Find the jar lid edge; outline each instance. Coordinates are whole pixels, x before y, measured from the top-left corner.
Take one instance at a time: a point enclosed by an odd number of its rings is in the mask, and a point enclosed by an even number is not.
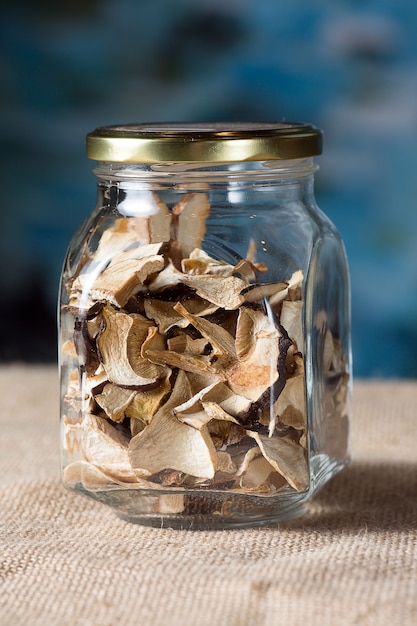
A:
[[[166,123],[131,124],[99,127],[87,135],[87,156],[91,159],[99,161],[132,162],[152,163],[197,161],[204,162],[228,162],[304,158],[319,155],[322,151],[322,131],[313,125],[295,122],[287,122],[179,123]]]

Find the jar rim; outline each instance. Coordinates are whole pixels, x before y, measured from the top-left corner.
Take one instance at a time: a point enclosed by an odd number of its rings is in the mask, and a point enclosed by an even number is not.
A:
[[[319,155],[322,151],[322,131],[313,125],[295,122],[216,122],[214,123],[163,123],[131,124],[99,127],[87,135],[87,155],[91,160],[114,162],[137,163],[213,162],[230,162],[298,159]]]

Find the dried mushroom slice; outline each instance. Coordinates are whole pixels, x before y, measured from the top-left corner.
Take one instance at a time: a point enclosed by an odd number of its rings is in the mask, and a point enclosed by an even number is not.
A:
[[[125,413],[134,396],[135,392],[131,390],[124,389],[112,383],[107,383],[99,394],[95,395],[95,400],[99,406],[103,409],[109,418],[116,422],[122,422],[125,418]]]
[[[253,284],[248,287],[242,292],[246,303],[252,303],[257,302],[265,298],[269,298],[284,291],[288,291],[288,283],[284,282],[280,282],[276,283],[271,283]]]
[[[305,378],[303,373],[288,379],[274,407],[274,412],[279,415],[280,421],[284,424],[292,427],[296,429],[301,430],[306,427],[306,413],[305,390]]]
[[[208,342],[212,345],[214,355],[219,356],[227,356],[232,359],[236,359],[234,340],[230,333],[219,325],[211,322],[206,319],[190,314],[181,303],[177,303],[174,308],[182,316],[200,332],[202,336],[206,338]]]
[[[213,478],[215,472],[216,458],[216,452],[207,430],[204,426],[199,430],[181,422],[168,412],[159,411],[148,426],[141,432],[131,439],[129,446],[129,456],[133,468],[155,474],[165,469],[171,469],[202,478]]]
[[[155,278],[150,281],[148,287],[151,293],[157,292],[161,292],[166,289],[182,284],[187,286],[194,290],[198,296],[219,308],[227,310],[235,310],[244,302],[244,296],[240,293],[249,285],[246,281],[234,276],[221,277],[209,274],[200,275],[186,274],[180,271],[170,262],[163,270],[159,272]]]
[[[266,494],[288,485],[286,481],[262,455],[258,455],[252,460],[251,460],[245,472],[241,477],[239,481],[239,485],[245,492],[256,493],[262,493]]]
[[[124,250],[138,241],[138,235],[135,219],[124,217],[116,220],[112,226],[107,228],[103,233],[101,237],[97,248],[93,254],[94,263],[102,262],[99,264],[104,268],[109,263],[116,253]]]
[[[175,240],[179,245],[183,258],[187,258],[194,249],[200,247],[205,235],[206,227],[206,220],[210,212],[210,206],[207,195],[203,193],[191,193],[185,195],[181,201],[173,207],[172,211],[173,217],[173,224],[175,232]]]
[[[135,200],[137,204],[133,207],[136,213],[141,209],[141,213],[146,212],[146,215],[138,215],[138,217],[131,218],[133,222],[136,233],[139,240],[144,243],[151,243],[168,242],[170,238],[171,223],[172,217],[168,207],[156,193],[146,194],[146,196],[142,196],[142,203],[140,196]]]
[[[151,362],[146,358],[141,357],[141,348],[148,335],[148,330],[154,324],[139,314],[128,314],[117,311],[108,305],[103,309],[102,314],[105,325],[104,329],[97,340],[101,361],[110,381],[119,385],[135,387],[149,385],[166,376],[166,369]]]
[[[101,490],[102,488],[120,487],[140,489],[157,489],[160,487],[140,477],[132,470],[118,470],[114,468],[108,468],[85,461],[75,461],[66,467],[63,476],[65,484],[74,485],[81,483],[83,487],[91,491]]]
[[[126,470],[130,472],[131,468],[128,455],[128,438],[113,426],[105,419],[97,415],[90,414],[86,414],[82,422],[82,444],[84,459],[96,465],[110,468],[111,467],[121,470]]]
[[[303,447],[283,437],[268,437],[256,432],[247,431],[248,435],[255,439],[265,458],[281,476],[283,476],[290,486],[299,492],[305,491],[309,485],[309,471]]]
[[[165,263],[162,255],[155,254],[141,258],[126,258],[108,266],[94,281],[89,289],[91,297],[95,300],[106,300],[118,307],[123,307],[129,299],[144,283],[147,279],[155,273],[163,269]],[[88,276],[84,281],[83,289],[90,287]]]
[[[161,407],[147,427],[131,439],[129,446],[129,455],[132,467],[154,474],[166,469],[176,470],[200,478],[213,478],[217,460],[216,451],[206,427],[197,429],[180,422],[171,412],[176,406],[188,399],[191,391],[186,375],[179,373],[171,396],[167,403]]]
[[[188,258],[182,260],[181,264],[181,268],[184,273],[198,275],[202,275],[209,274],[221,277],[231,276],[236,270],[234,266],[221,260],[217,260],[211,257],[200,248],[195,248],[190,254]]]
[[[290,338],[296,345],[298,351],[304,353],[304,338],[302,317],[303,303],[300,299],[296,301],[284,301],[282,304],[280,319],[281,324],[286,330]]]
[[[219,359],[215,360],[210,356],[179,353],[169,350],[146,350],[146,356],[151,363],[174,368],[178,368],[187,372],[198,374],[206,374],[215,377],[215,380],[223,380],[225,376]]]
[[[289,300],[294,301],[302,299],[302,285],[304,277],[302,270],[296,270],[292,275],[288,282],[287,288],[280,291],[275,294],[271,295],[270,300],[270,304],[274,309],[278,307],[284,300]]]
[[[180,333],[167,340],[167,345],[169,350],[181,353],[187,353],[193,355],[200,355],[205,354],[209,346],[209,342],[205,338],[197,339],[192,339],[188,334]]]
[[[160,333],[165,333],[175,326],[185,328],[190,323],[187,319],[175,309],[176,302],[162,300],[160,299],[146,298],[144,301],[145,312],[147,317],[154,320],[158,326]],[[215,312],[219,307],[198,297],[186,297],[187,310],[192,314],[198,316],[209,315]]]
[[[271,319],[261,311],[247,308],[242,308],[239,315],[236,332],[236,350],[240,358],[237,364],[230,368],[227,372],[227,378],[230,388],[236,393],[254,401],[258,400],[263,393],[274,385],[280,375],[284,377],[284,371],[279,372],[278,368],[280,351],[279,346],[280,332]]]
[[[242,290],[247,286],[247,283],[241,279],[233,276],[225,277],[220,280],[217,276],[207,275],[201,276],[183,275],[182,282],[188,286],[194,289],[199,296],[218,306],[227,310],[233,310],[238,308],[243,302]]]

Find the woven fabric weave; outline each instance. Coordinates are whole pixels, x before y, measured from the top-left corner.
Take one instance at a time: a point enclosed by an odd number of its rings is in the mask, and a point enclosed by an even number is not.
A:
[[[417,382],[356,382],[354,392],[354,415],[352,427],[352,463],[316,496],[306,517],[280,526],[224,531],[178,531],[143,527],[119,520],[107,507],[64,489],[59,483],[58,384],[54,367],[0,367],[0,626],[186,626],[222,624],[229,626],[313,626],[317,625],[410,626],[417,623]]]

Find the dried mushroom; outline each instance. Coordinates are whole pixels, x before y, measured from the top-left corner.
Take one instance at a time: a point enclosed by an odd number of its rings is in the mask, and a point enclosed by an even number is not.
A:
[[[62,346],[67,356],[78,360],[78,368],[71,375],[65,401],[74,416],[65,425],[68,454],[79,455],[64,471],[67,482],[80,482],[89,490],[122,486],[134,489],[177,490],[199,487],[267,495],[286,487],[300,492],[309,488],[304,360],[302,271],[297,270],[290,276],[279,276],[270,282],[262,282],[262,276],[269,273],[265,264],[256,262],[256,244],[251,241],[246,258],[230,262],[215,258],[202,249],[210,207],[206,193],[189,193],[171,209],[155,194],[147,194],[143,211],[138,207],[134,217],[117,219],[100,240],[95,252],[85,250],[74,278],[67,284],[70,308],[74,315],[74,337]],[[319,319],[324,348],[324,367],[329,384],[334,384],[336,411],[342,411],[346,398],[345,359],[340,344],[327,327],[327,319]],[[159,512],[168,514],[183,511],[187,501],[179,493],[159,498]]]

